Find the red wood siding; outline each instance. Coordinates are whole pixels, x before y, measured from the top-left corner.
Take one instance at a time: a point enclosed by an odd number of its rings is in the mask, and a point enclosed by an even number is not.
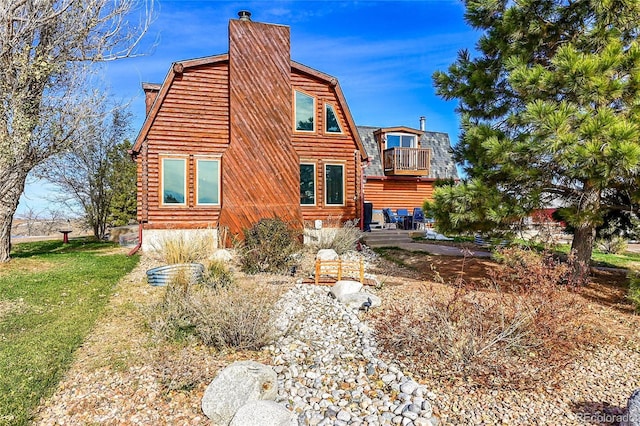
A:
[[[332,84],[301,72],[292,72],[291,81],[294,90],[300,90],[316,98],[316,131],[312,133],[293,132],[294,122],[290,123],[290,128],[293,133],[293,144],[301,162],[314,162],[316,166],[316,206],[302,206],[302,216],[305,221],[334,219],[349,220],[360,216],[360,181],[361,166],[360,155],[346,119],[345,113],[340,104],[335,90]],[[324,202],[324,164],[345,164],[345,206],[326,206]],[[325,125],[325,103],[331,103],[339,119],[343,132],[342,134],[328,134],[324,133]]]
[[[373,203],[373,209],[393,208],[391,209],[404,208],[411,210],[415,207],[421,207],[425,200],[431,200],[433,195],[433,182],[429,181],[407,180],[395,180],[391,179],[381,180],[368,179],[365,185],[365,201]]]
[[[229,68],[231,124],[231,142],[223,158],[223,206],[219,224],[228,227],[232,234],[238,234],[262,218],[277,217],[298,227],[302,226],[299,202],[299,171],[297,155],[291,143],[290,56],[289,27],[234,20],[229,22]]]
[[[160,108],[150,129],[145,144],[148,154],[144,155],[144,148],[138,158],[139,182],[138,200],[139,220],[146,221],[145,228],[149,229],[172,228],[186,229],[190,228],[217,227],[220,210],[220,206],[195,206],[195,159],[200,156],[220,155],[227,149],[229,137],[228,61],[215,64],[185,69],[183,74],[176,76]],[[160,174],[159,157],[164,154],[187,155],[187,207],[160,206]],[[143,169],[145,160],[147,171],[145,178]]]
[[[361,216],[361,154],[355,128],[336,80],[311,68],[290,61],[289,27],[241,21],[229,21],[229,54],[175,63],[163,85],[146,85],[148,115],[134,147],[138,152],[138,218],[147,229],[181,229],[226,226],[235,235],[262,218],[278,217],[300,227],[304,220],[351,219]],[[185,206],[161,206],[161,157],[176,155],[186,159],[187,197]],[[221,164],[221,206],[196,206],[196,160],[203,156],[220,158]],[[293,92],[296,87],[316,98],[316,132],[308,135],[293,130]],[[326,164],[344,164],[344,206],[324,206],[324,168]],[[299,166],[302,161],[316,163],[316,205],[301,207],[299,193],[300,183]],[[332,105],[343,130],[343,134],[325,134],[325,102]]]

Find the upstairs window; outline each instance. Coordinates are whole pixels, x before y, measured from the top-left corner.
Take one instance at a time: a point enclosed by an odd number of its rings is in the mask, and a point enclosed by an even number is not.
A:
[[[300,164],[300,205],[315,205],[316,203],[315,199],[316,195],[315,189],[316,185],[316,178],[315,163],[309,163],[307,164]]]
[[[311,132],[315,131],[315,122],[314,118],[315,106],[315,98],[299,91],[295,91],[295,100],[294,98],[295,106],[295,131]]]
[[[325,104],[325,133],[334,133],[338,134],[342,133],[342,129],[337,115],[334,108],[331,104]]]
[[[398,147],[407,148],[417,148],[416,136],[414,135],[396,133],[386,134],[386,149],[394,148]]]
[[[196,204],[201,205],[216,205],[220,204],[219,200],[220,196],[220,164],[219,160],[207,159],[198,159],[196,162],[197,184],[197,195]]]
[[[162,172],[161,189],[161,196],[162,204],[167,205],[186,205],[186,158],[162,158],[161,161]]]

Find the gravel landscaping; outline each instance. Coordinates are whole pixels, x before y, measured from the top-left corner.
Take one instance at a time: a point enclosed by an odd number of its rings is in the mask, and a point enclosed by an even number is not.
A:
[[[327,295],[328,287],[295,284],[295,278],[266,276],[243,277],[285,290],[279,304],[278,328],[289,331],[274,344],[258,352],[217,352],[193,343],[182,347],[163,347],[154,342],[145,323],[145,307],[160,299],[164,289],[149,287],[143,273],[155,263],[145,257],[135,271],[120,283],[105,316],[76,355],[76,360],[54,394],[42,404],[35,423],[40,425],[101,424],[167,424],[211,424],[201,411],[200,402],[206,386],[221,368],[236,360],[251,359],[273,366],[278,375],[279,390],[277,401],[296,413],[301,424],[340,425],[437,424],[432,415],[439,419],[439,424],[558,425],[618,424],[627,398],[640,384],[640,356],[637,318],[628,312],[593,301],[589,306],[594,318],[610,330],[611,338],[581,353],[559,373],[557,381],[524,391],[489,389],[459,380],[436,379],[426,374],[411,373],[405,364],[378,350],[368,319],[369,313],[349,310]],[[371,291],[383,299],[383,308],[425,281],[415,272],[400,274],[397,266],[379,265],[376,272],[384,288]]]

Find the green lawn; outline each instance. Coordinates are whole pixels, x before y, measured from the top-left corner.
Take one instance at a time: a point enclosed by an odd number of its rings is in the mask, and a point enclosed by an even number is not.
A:
[[[81,344],[105,306],[117,282],[135,267],[138,261],[138,256],[128,257],[120,251],[116,254],[114,244],[82,240],[71,240],[70,244],[63,245],[61,241],[16,244],[12,254],[13,260],[7,264],[0,264],[0,425],[23,425],[28,423],[43,397],[50,395],[73,359],[74,352]]]

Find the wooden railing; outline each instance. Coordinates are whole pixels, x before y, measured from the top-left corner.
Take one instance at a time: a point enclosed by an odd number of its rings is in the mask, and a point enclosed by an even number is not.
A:
[[[397,147],[384,150],[383,154],[385,175],[400,175],[423,176],[429,175],[430,155],[430,149],[422,148],[403,148]]]

